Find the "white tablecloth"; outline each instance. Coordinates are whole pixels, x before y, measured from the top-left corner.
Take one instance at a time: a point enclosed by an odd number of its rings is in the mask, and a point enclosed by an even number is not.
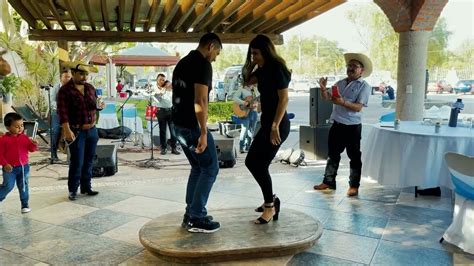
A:
[[[383,185],[399,187],[419,186],[423,188],[442,186],[452,188],[451,180],[448,169],[444,161],[444,153],[450,151],[474,157],[474,129],[459,127],[452,128],[445,125],[441,126],[439,133],[435,133],[435,126],[422,125],[420,121],[402,121],[398,130],[392,128],[382,127],[378,124],[371,127],[362,147],[363,175],[368,176]]]
[[[129,128],[134,132],[139,134],[143,134],[143,127],[141,118],[139,117],[132,118],[128,117],[124,117],[124,123],[123,121],[124,126]]]
[[[100,128],[105,129],[109,129],[114,128],[119,126],[117,115],[115,113],[113,114],[100,114],[98,124],[97,122],[97,127]]]

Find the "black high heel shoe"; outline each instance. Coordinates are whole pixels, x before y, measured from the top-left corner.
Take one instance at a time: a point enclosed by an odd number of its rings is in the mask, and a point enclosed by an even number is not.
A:
[[[255,211],[256,212],[263,212],[264,210],[264,204],[262,204],[262,205],[256,208]],[[273,194],[273,201],[275,201],[276,195],[277,194]]]
[[[255,224],[268,224],[272,219],[275,221],[279,220],[280,204],[281,204],[279,198],[275,197],[274,202],[273,204],[264,204],[264,208],[275,208],[275,213],[269,220],[265,220],[261,215],[255,222]]]

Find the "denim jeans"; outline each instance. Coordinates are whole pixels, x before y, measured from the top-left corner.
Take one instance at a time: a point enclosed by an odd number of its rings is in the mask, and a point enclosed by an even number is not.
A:
[[[58,143],[61,131],[61,128],[58,115],[57,114],[56,110],[53,110],[51,114],[52,132],[49,133],[52,135],[52,139],[51,148],[52,148],[54,153],[56,153],[58,147]]]
[[[4,200],[9,192],[11,192],[14,187],[15,181],[19,192],[22,209],[28,207],[29,195],[29,189],[28,185],[29,181],[29,176],[30,168],[28,164],[27,165],[14,167],[13,168],[12,172],[8,173],[3,170],[3,183],[0,187],[0,202]]]
[[[240,151],[247,150],[248,150],[253,139],[255,132],[256,124],[258,116],[257,112],[255,111],[250,111],[247,117],[243,118],[239,118],[241,122],[242,126],[240,134],[239,143],[239,145]]]
[[[99,138],[97,129],[94,127],[87,130],[79,130],[76,134],[76,140],[70,144],[69,148],[70,156],[70,160],[68,176],[68,186],[69,192],[76,192],[80,184],[82,192],[91,190],[91,184],[93,160],[96,152],[97,143]]]
[[[204,218],[207,214],[206,205],[212,187],[216,179],[219,170],[216,147],[211,133],[208,130],[207,137],[207,147],[204,152],[199,154],[195,152],[200,134],[200,129],[198,128],[192,129],[175,126],[175,131],[177,139],[180,143],[183,150],[191,166],[191,170],[189,175],[186,194],[186,211],[185,215],[189,215],[190,218]]]
[[[330,129],[328,139],[328,157],[324,176],[323,183],[336,188],[336,180],[337,172],[341,158],[341,154],[345,148],[350,161],[350,169],[349,180],[350,187],[359,188],[360,184],[362,164],[360,147],[362,124],[348,125],[342,124],[335,121]]]

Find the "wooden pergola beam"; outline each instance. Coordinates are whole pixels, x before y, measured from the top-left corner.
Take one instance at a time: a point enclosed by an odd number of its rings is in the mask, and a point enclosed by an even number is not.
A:
[[[77,30],[80,31],[82,30],[80,21],[79,20],[76,13],[75,14],[75,10],[73,7],[71,3],[71,0],[64,0],[64,2],[66,6],[68,12],[71,17],[71,19],[73,22]],[[83,1],[87,1],[89,0],[85,0]],[[91,20],[93,20],[92,17]]]
[[[206,2],[198,4],[191,15],[187,22],[183,25],[183,29],[188,32],[192,27],[194,31],[194,28],[203,18],[207,16],[207,15],[215,4],[218,2],[210,0],[207,0]]]
[[[163,13],[164,13],[164,16],[160,18],[160,19],[157,23],[157,27],[156,32],[160,32],[166,29],[178,10],[180,2],[177,2],[177,0],[167,0],[166,4],[165,5]]]
[[[246,26],[264,15],[264,13],[268,11],[274,7],[279,5],[282,1],[283,0],[277,0],[273,2],[268,1],[263,4],[259,5],[256,9],[251,10],[250,14],[249,14],[242,19],[238,25],[229,25],[226,31],[231,32],[238,32]],[[285,1],[288,2],[292,2],[290,1]]]
[[[36,19],[33,16],[28,10],[22,3],[21,0],[8,0],[9,3],[28,24],[30,28],[35,29],[39,28],[38,27]]]
[[[215,31],[216,28],[225,21],[231,16],[235,14],[238,10],[240,6],[244,4],[247,0],[233,0],[230,4],[225,7],[222,13],[220,13],[212,19],[212,21],[206,28],[210,31]]]
[[[147,32],[150,30],[152,23],[152,22],[155,17],[157,13],[159,4],[160,4],[160,0],[153,0],[150,6],[149,12],[148,13],[147,18],[145,22],[143,27],[143,31]]]
[[[159,29],[159,25],[160,21],[162,18],[162,16],[165,6],[163,3],[160,3],[159,7],[158,5],[157,13],[156,17],[157,17],[155,28],[155,31],[160,31],[161,33],[162,29],[158,30]]]
[[[296,3],[297,3],[298,0],[287,0],[283,1],[278,5],[274,7],[267,12],[262,16],[253,21],[241,30],[244,32],[251,32],[257,27],[263,24],[288,8],[292,5]]]
[[[92,16],[91,8],[90,5],[89,0],[83,0],[84,7],[86,11],[88,19],[91,29],[95,31],[96,30],[95,21]],[[77,29],[77,24],[76,27]]]
[[[257,27],[254,31],[257,32],[265,32],[267,28],[271,27],[272,26],[282,20],[286,18],[292,14],[299,11],[300,10],[313,3],[316,3],[312,0],[300,0],[295,4],[291,6],[285,10],[279,13],[274,17]]]
[[[280,33],[285,31],[296,26],[321,14],[347,1],[345,0],[332,0],[332,1],[323,5],[316,10],[307,14],[299,19],[297,19],[287,24],[275,29],[273,32]]]
[[[187,20],[194,9],[196,7],[197,3],[196,1],[186,1],[180,5],[170,25],[174,25],[174,27],[170,30],[175,31],[179,31],[184,32],[184,31],[180,29],[184,22]]]
[[[308,14],[316,14],[314,15],[320,14],[313,11],[316,11],[321,7],[328,3],[330,3],[330,0],[322,0],[324,1],[319,0],[321,1],[316,1],[308,5],[294,13],[290,15],[286,18],[281,20],[275,24],[265,29],[264,32],[273,32],[278,29],[283,27],[288,24],[290,24],[296,21],[300,21],[305,18]]]
[[[53,0],[46,0],[47,3],[50,11],[51,11],[54,16],[63,30],[67,30],[67,29],[63,21],[63,20],[57,10],[53,2]]]
[[[195,32],[199,31],[207,26],[212,20],[212,18],[216,17],[218,13],[219,14],[222,13],[223,9],[230,3],[230,0],[218,0],[213,2],[212,7],[210,11],[207,15],[209,19],[205,20],[202,19],[200,20],[204,22],[190,27],[194,27],[194,32]]]
[[[245,5],[236,12],[235,16],[231,23],[225,26],[226,31],[235,25],[243,19],[248,16],[257,8],[258,8],[261,3],[260,1],[249,1],[245,3]],[[267,1],[262,3],[264,4],[262,5],[269,5],[267,4],[272,2],[271,1]]]
[[[108,14],[107,5],[106,1],[108,0],[101,0],[101,9],[103,25],[105,30],[107,31],[111,30],[110,29]]]
[[[135,31],[137,24],[139,16],[139,9],[141,4],[141,0],[134,0],[134,2],[132,14],[130,29],[131,31]]]
[[[72,31],[33,29],[29,31],[29,39],[33,41],[73,41],[96,42],[174,42],[197,43],[204,33],[182,32],[138,32],[98,31],[87,31],[86,35],[84,31]],[[222,34],[216,33],[224,43],[235,43],[248,44],[257,34],[239,33],[226,33]],[[275,34],[266,34],[275,44],[283,44],[283,36]]]
[[[125,0],[119,0],[118,13],[117,23],[117,27],[119,31],[123,31],[124,24],[125,8]]]
[[[34,11],[34,12],[37,16],[43,23],[48,29],[52,29],[52,28],[51,24],[47,18],[43,15],[41,7],[39,7],[39,3],[35,0],[29,0],[29,5]]]

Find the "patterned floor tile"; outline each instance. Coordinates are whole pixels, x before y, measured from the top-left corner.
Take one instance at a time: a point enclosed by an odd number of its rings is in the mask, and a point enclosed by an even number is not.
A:
[[[185,204],[171,201],[150,198],[146,197],[139,196],[135,196],[117,203],[106,207],[106,209],[122,212],[144,217],[151,218],[155,218],[161,215],[181,210],[185,211]]]
[[[381,240],[380,244],[376,251],[371,264],[376,265],[427,265],[431,266],[436,265],[453,265],[453,258],[452,254],[447,252],[429,248],[414,246],[406,246],[399,243]]]
[[[398,203],[395,207],[391,217],[391,219],[409,222],[411,223],[431,225],[446,228],[451,224],[452,220],[452,212],[448,211],[430,209],[426,208],[414,207],[403,205],[398,205]]]
[[[148,222],[152,220],[150,219],[141,217],[133,220],[129,222],[115,228],[102,234],[102,236],[108,237],[113,239],[122,241],[139,246],[141,246],[139,239],[139,230]]]
[[[92,234],[100,235],[137,218],[136,216],[106,209],[101,209],[82,216],[68,222],[61,224],[61,226],[72,229]]]
[[[347,213],[334,211],[330,217],[326,220],[324,224],[324,228],[336,231],[344,232],[353,234],[375,238],[381,238],[385,227],[389,219],[385,218],[368,216],[360,214]]]

